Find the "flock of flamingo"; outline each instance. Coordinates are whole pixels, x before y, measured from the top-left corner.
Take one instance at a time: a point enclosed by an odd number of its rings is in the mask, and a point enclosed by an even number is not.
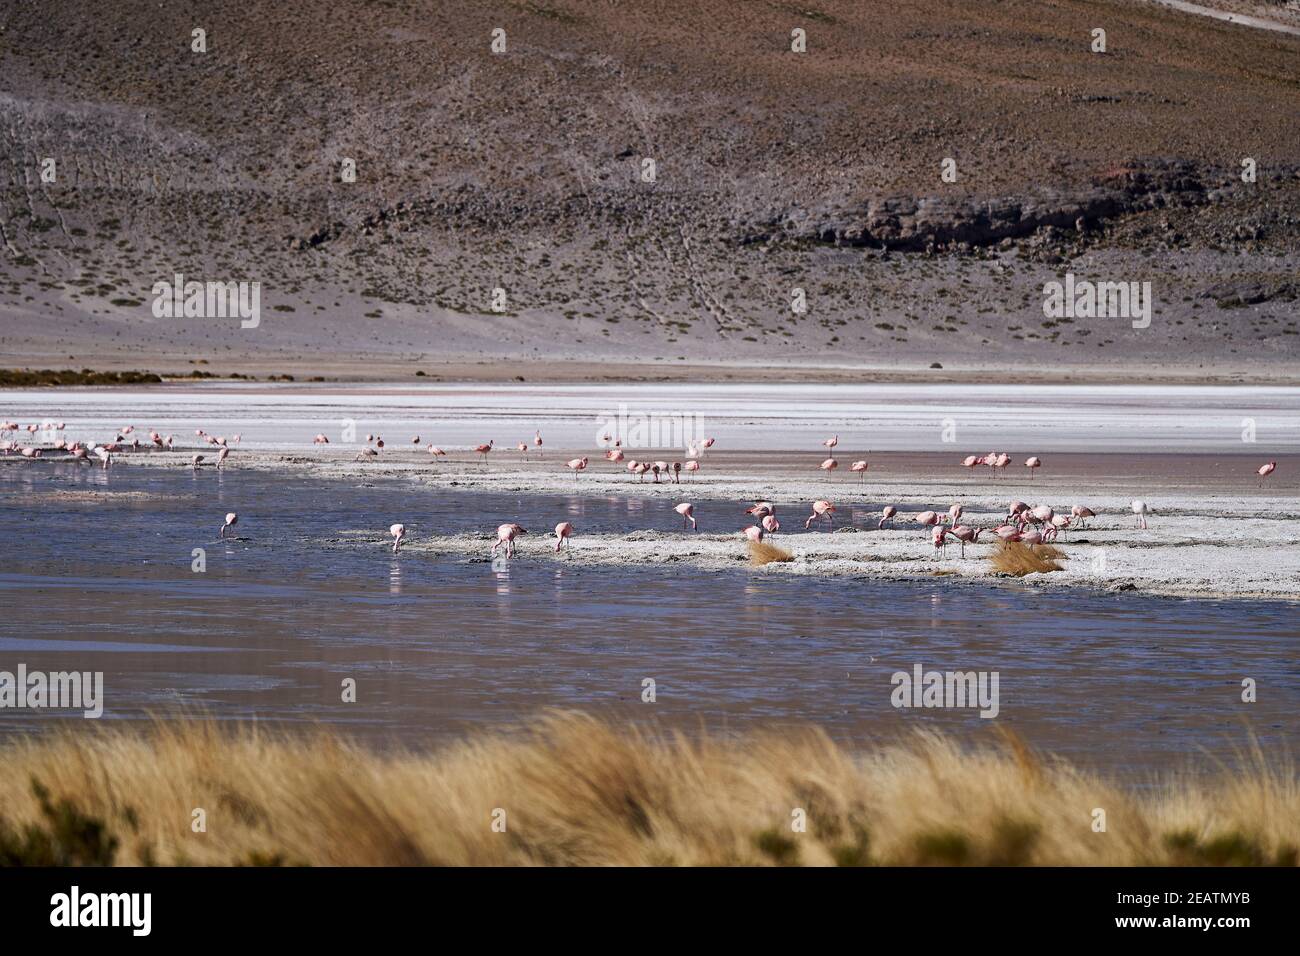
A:
[[[992,528],[976,528],[960,522],[964,508],[956,503],[945,513],[926,510],[913,516],[923,533],[928,532],[935,550],[945,554],[949,536],[958,542],[963,559],[965,544],[976,543],[986,530],[1004,542],[1017,542],[1032,546],[1051,541],[1070,528],[1086,528],[1086,520],[1097,515],[1091,508],[1075,504],[1068,515],[1056,512],[1051,506],[1011,501],[1003,522]],[[144,442],[133,425],[120,427],[113,441],[88,445],[64,439],[65,423],[50,421],[22,426],[10,420],[0,423],[0,453],[32,460],[42,458],[46,451],[61,452],[66,459],[88,462],[93,454],[107,470],[115,453],[145,449],[173,451],[177,441],[150,429]],[[649,472],[657,484],[661,477],[678,484],[683,470],[692,476],[715,439],[706,438],[687,444],[685,465],[681,462],[627,460],[620,441],[605,434],[602,439],[613,446],[603,454],[607,461],[624,467],[642,481]],[[761,500],[745,511],[755,522],[739,531],[745,538],[758,543],[781,528],[774,504]],[[214,464],[220,470],[230,453],[230,445],[239,443],[242,435],[215,436],[196,428],[194,436],[215,449]],[[503,548],[506,557],[514,557],[516,537],[529,533],[519,523],[498,525],[492,556]],[[969,470],[984,465],[1000,472],[1013,460],[1006,452],[991,452],[982,456],[967,456],[960,464]],[[804,530],[823,520],[832,532],[835,505],[827,499],[814,500]],[[693,502],[680,502],[673,507],[687,529],[700,530]],[[376,458],[385,446],[382,436],[370,434],[357,457],[362,460]],[[1139,529],[1148,529],[1147,517],[1153,510],[1144,500],[1133,500],[1130,505]],[[567,521],[556,524],[554,550],[558,553],[574,534],[574,525]],[[830,474],[839,465],[832,452],[839,442],[837,434],[821,442],[833,455],[821,461],[819,469]],[[525,459],[530,450],[541,456],[544,443],[539,430],[530,442],[520,441],[515,447]],[[48,438],[49,449],[4,437],[25,433],[31,438],[39,433]],[[398,552],[407,532],[404,524],[391,525],[392,551]],[[883,529],[899,514],[893,505],[884,507],[876,528]],[[586,456],[565,461],[575,477],[589,466]],[[219,535],[223,540],[238,521],[237,513],[227,513]],[[484,462],[496,446],[494,440],[471,448]],[[1261,483],[1276,470],[1277,462],[1271,460],[1256,469]],[[849,470],[864,478],[869,466],[865,459],[852,462]],[[206,454],[191,454],[190,467],[196,471],[205,464]],[[1032,475],[1042,464],[1041,457],[1031,456],[1024,463]],[[448,455],[445,450],[433,444],[425,447],[434,459]],[[316,434],[313,444],[330,444],[325,434]],[[420,447],[421,436],[415,435],[410,443]]]

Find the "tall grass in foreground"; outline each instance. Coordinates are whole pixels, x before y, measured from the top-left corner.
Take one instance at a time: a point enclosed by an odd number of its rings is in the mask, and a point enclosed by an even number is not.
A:
[[[479,735],[431,755],[378,754],[324,732],[295,738],[195,721],[158,725],[146,733],[127,730],[65,731],[0,747],[0,863],[105,864],[523,865],[542,864],[1066,864],[1295,864],[1300,843],[1300,789],[1293,766],[1267,768],[1258,750],[1212,780],[1172,778],[1135,792],[1033,752],[1011,736],[997,747],[964,752],[950,739],[929,735],[855,757],[815,730],[729,741],[617,729],[585,715],[553,713],[520,736]],[[206,833],[192,832],[195,808],[206,811]],[[806,811],[807,833],[793,832],[795,808]],[[1094,809],[1106,813],[1106,833],[1093,832]],[[506,832],[493,832],[493,813],[504,809]]]
[[[1022,577],[1030,573],[1042,573],[1063,570],[1061,562],[1065,556],[1061,550],[1051,545],[1041,544],[1034,547],[1018,542],[999,542],[990,555],[989,559],[995,570],[1018,577]]]
[[[760,542],[750,541],[748,544],[751,566],[761,566],[774,562],[790,562],[794,560],[794,555],[786,549],[768,542]]]

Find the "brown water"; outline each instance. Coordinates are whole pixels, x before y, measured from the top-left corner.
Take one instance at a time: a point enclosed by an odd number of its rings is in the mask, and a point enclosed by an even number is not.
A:
[[[645,527],[676,530],[675,515],[636,497],[457,495],[392,480],[356,485],[248,472],[40,467],[0,467],[0,603],[0,669],[104,671],[107,721],[182,710],[216,719],[328,724],[368,738],[424,746],[476,727],[516,725],[546,707],[569,707],[668,726],[739,730],[812,722],[848,742],[888,741],[915,727],[937,727],[971,740],[989,740],[998,725],[1013,728],[1034,745],[1095,765],[1135,772],[1209,755],[1230,756],[1252,729],[1269,750],[1284,748],[1300,728],[1300,617],[1292,604],[1204,601],[952,582],[900,583],[650,567],[585,567],[562,560],[517,559],[505,567],[480,559],[391,553],[380,538],[399,519],[421,535],[488,529],[507,519],[544,529],[569,518],[593,534]],[[974,709],[899,710],[891,706],[891,675],[919,663],[926,669],[999,672],[998,718],[982,720]],[[0,710],[0,732],[38,731],[70,716],[67,711]],[[219,542],[216,532],[226,510],[239,511],[238,540]],[[1241,681],[1257,681],[1258,703],[1241,703]],[[206,572],[191,571],[193,548],[206,549]],[[357,546],[354,529],[375,529],[374,543]],[[340,699],[347,678],[357,682],[356,703]],[[641,701],[645,678],[655,680],[656,702]],[[861,521],[877,504],[863,502]]]

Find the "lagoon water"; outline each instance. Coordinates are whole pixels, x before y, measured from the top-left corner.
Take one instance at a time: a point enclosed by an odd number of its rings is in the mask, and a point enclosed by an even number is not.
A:
[[[525,496],[438,491],[401,480],[330,481],[250,471],[10,465],[0,468],[0,669],[104,671],[108,722],[179,713],[289,725],[321,723],[380,742],[426,747],[476,728],[518,726],[544,708],[576,708],[666,727],[739,731],[813,722],[850,744],[889,741],[915,728],[938,728],[977,742],[994,740],[995,726],[1010,727],[1036,747],[1130,774],[1232,756],[1252,732],[1274,753],[1300,730],[1300,618],[1291,604],[1217,602],[951,582],[889,583],[737,571],[710,574],[687,568],[584,566],[560,558],[521,557],[503,567],[481,559],[391,553],[385,529],[402,520],[413,537],[492,528],[510,519],[541,531],[566,518],[588,532],[678,528],[677,517],[661,503],[632,496]],[[897,710],[890,705],[891,675],[919,663],[927,669],[999,672],[1000,715],[985,721],[973,710]],[[0,710],[0,733],[39,732],[71,717],[67,712]],[[217,540],[222,515],[239,512],[238,540]],[[1242,679],[1258,683],[1258,703],[1241,702]],[[206,571],[192,571],[193,548],[206,549]],[[346,678],[356,680],[357,702],[341,700]],[[656,702],[641,701],[645,678],[655,680]]]

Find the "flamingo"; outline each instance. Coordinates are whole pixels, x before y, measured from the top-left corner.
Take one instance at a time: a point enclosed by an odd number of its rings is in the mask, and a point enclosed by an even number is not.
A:
[[[699,462],[695,460],[689,460],[684,466],[686,471],[692,475],[699,470],[700,466]]]
[[[533,442],[538,451],[539,457],[541,456],[541,450],[543,445],[543,441],[539,431],[535,431]]]
[[[1042,532],[1036,529],[1023,532],[1019,535],[1019,541],[1031,547],[1031,548],[1042,542],[1043,538]]]
[[[1005,469],[1009,464],[1011,460],[1009,454],[1002,453],[997,456],[994,462],[994,466],[999,470]]]
[[[962,506],[959,504],[953,504],[949,510],[947,516],[949,523],[952,527],[955,527],[963,512]]]
[[[355,460],[360,460],[378,457],[379,452],[375,449],[368,446],[361,448]]]
[[[1029,506],[1025,503],[1019,500],[1010,502],[1008,507],[1007,518],[1011,519],[1028,510]]]
[[[688,520],[691,526],[692,530],[698,530],[696,520],[693,514],[693,504],[688,502],[683,502],[674,507],[675,512],[683,517],[683,528],[685,528]]]
[[[228,528],[232,528],[237,524],[238,517],[237,513],[232,512],[225,515],[225,521],[221,528],[219,537],[224,539]]]
[[[682,469],[682,465],[681,462],[673,462],[672,466],[673,476],[673,482],[676,484],[680,484],[680,473]]]
[[[1137,517],[1137,523],[1140,528],[1144,530],[1148,529],[1146,515],[1152,511],[1149,506],[1144,500],[1134,500],[1131,504],[1131,509]]]
[[[556,538],[554,549],[557,554],[560,550],[563,543],[573,534],[573,526],[571,522],[561,522],[556,525],[554,531]]]
[[[821,443],[829,449],[833,449],[838,443],[838,435],[835,435]]]
[[[985,529],[973,529],[969,526],[965,525],[957,525],[951,529],[950,533],[960,541],[961,545],[961,556],[964,560],[964,547],[967,542],[974,543],[978,541],[979,534]]]
[[[932,537],[934,548],[941,551],[946,558],[946,537],[949,530],[940,523],[932,529]]]
[[[583,457],[570,460],[565,465],[573,470],[576,485],[579,472],[588,466],[588,457]]]
[[[219,469],[223,468],[224,461],[229,456],[229,449],[223,446],[220,450],[217,457],[217,468]]]
[[[852,463],[850,467],[851,472],[859,473],[860,479],[860,483],[864,482],[865,474],[868,469],[868,462],[865,460],[860,460]]]
[[[764,531],[762,527],[750,525],[743,529],[743,533],[750,541],[758,543],[762,541],[764,536]]]
[[[1046,530],[1054,541],[1059,532],[1067,530],[1072,522],[1072,518],[1057,514],[1050,519],[1050,527]]]
[[[1027,458],[1024,465],[1030,469],[1031,479],[1032,479],[1034,473],[1042,464],[1040,457],[1035,456]]]
[[[820,469],[829,473],[838,467],[838,462],[833,458],[827,458],[819,465]]]
[[[971,455],[962,460],[962,466],[972,471],[977,465],[981,463],[981,460],[979,456]]]
[[[891,519],[896,515],[896,508],[891,505],[884,508],[880,519],[878,523],[878,530],[883,528],[886,522]]]
[[[617,447],[606,452],[606,459],[615,464],[620,463],[624,460],[625,456],[624,452]]]
[[[1004,542],[1016,542],[1021,540],[1021,535],[1020,530],[1017,526],[1010,524],[1004,524],[994,529],[994,533]]]
[[[1276,468],[1276,461],[1271,461],[1257,468],[1257,473],[1260,477],[1260,488],[1264,487],[1263,486],[1264,479],[1272,473]]]
[[[1084,519],[1095,517],[1095,512],[1085,506],[1073,505],[1071,511],[1072,516],[1078,520],[1078,528],[1085,528]]]
[[[475,445],[473,450],[481,455],[484,463],[486,463],[488,453],[492,451],[495,440],[491,440],[486,444]]]
[[[755,503],[752,507],[745,510],[745,513],[753,516],[756,520],[776,513],[774,507],[770,502],[760,501]]]
[[[192,470],[197,471],[201,464],[204,460],[206,456],[197,454],[192,457]]]
[[[922,530],[924,535],[926,527],[941,524],[941,517],[935,511],[926,511],[920,513],[916,516],[916,520],[922,525]]]
[[[527,452],[529,447],[526,442],[520,441],[516,446],[517,450],[521,453],[521,458],[526,461]]]
[[[835,509],[831,502],[824,500],[817,500],[812,503],[812,513],[804,524],[807,531],[812,521],[825,517],[833,532],[833,520],[832,515]]]
[[[1055,512],[1050,506],[1040,505],[1030,509],[1030,513],[1037,519],[1037,522],[1049,522],[1053,519]]]
[[[774,514],[768,514],[763,517],[760,523],[762,527],[767,534],[776,534],[780,527],[780,524]]]
[[[390,533],[394,539],[393,544],[393,553],[397,553],[401,542],[405,536],[406,530],[404,525],[400,523],[396,523],[390,526]]]
[[[513,557],[515,549],[514,540],[518,535],[527,534],[526,529],[516,523],[506,523],[497,527],[497,541],[490,550],[494,558],[498,549],[504,544],[507,558]]]
[[[436,460],[438,456],[446,456],[446,452],[438,446],[434,445],[427,446],[428,453]]]

